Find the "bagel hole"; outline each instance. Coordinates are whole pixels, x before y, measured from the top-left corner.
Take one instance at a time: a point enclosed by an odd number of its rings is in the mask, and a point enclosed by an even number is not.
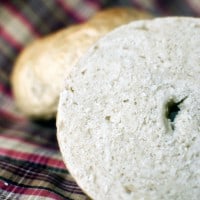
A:
[[[168,103],[167,101],[166,107],[166,111],[165,115],[166,117],[170,122],[170,124],[173,131],[175,129],[174,124],[175,119],[178,114],[180,110],[180,109],[179,105],[184,102],[184,100],[188,97],[186,97],[181,100],[177,102],[175,102],[172,98]]]

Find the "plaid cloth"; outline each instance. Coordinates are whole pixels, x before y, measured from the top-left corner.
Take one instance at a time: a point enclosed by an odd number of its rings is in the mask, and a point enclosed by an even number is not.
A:
[[[30,42],[35,39],[73,23],[79,23],[85,21],[98,10],[108,6],[119,5],[127,5],[147,10],[156,15],[181,15],[200,16],[200,0],[134,0],[130,1],[126,0],[120,0],[116,1],[108,0],[39,0],[1,0],[0,3],[0,200],[35,199],[55,199],[60,200],[65,199],[84,200],[89,198],[82,192],[68,172],[62,160],[57,143],[55,121],[43,122],[35,121],[31,121],[24,117],[16,108],[14,103],[10,86],[9,78],[13,65],[14,60],[20,51]]]

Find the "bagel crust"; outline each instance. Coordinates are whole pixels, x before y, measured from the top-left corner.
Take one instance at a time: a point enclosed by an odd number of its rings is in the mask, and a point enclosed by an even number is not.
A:
[[[200,76],[200,19],[185,17],[168,17],[134,22],[116,29],[97,42],[73,69],[70,75],[66,80],[65,87],[61,94],[58,111],[57,126],[58,130],[57,135],[63,158],[69,170],[81,188],[92,198],[98,200],[155,200],[159,199],[166,200],[199,200],[200,194]]]

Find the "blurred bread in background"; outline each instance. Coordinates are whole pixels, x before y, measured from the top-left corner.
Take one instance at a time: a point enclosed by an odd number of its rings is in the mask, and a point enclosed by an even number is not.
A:
[[[53,118],[56,116],[60,90],[61,90],[64,78],[68,75],[72,67],[76,64],[79,59],[87,50],[94,43],[101,37],[116,27],[130,22],[139,19],[151,18],[150,14],[130,8],[121,7],[117,7],[101,11],[98,12],[95,16],[85,23],[77,25],[73,25],[57,32],[35,41],[22,51],[15,64],[11,78],[12,87],[17,106],[24,114],[32,118],[39,119],[46,119]]]

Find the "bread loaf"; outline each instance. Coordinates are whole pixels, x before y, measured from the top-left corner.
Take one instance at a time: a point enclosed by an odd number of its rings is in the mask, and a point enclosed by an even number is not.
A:
[[[101,11],[94,16],[91,20],[83,24],[77,25],[73,25],[58,32],[35,41],[23,51],[17,60],[12,75],[12,81],[13,92],[18,106],[23,113],[32,118],[40,118],[42,119],[55,117],[57,109],[59,94],[62,87],[64,78],[70,71],[73,66],[92,44],[105,34],[116,27],[134,20],[142,18],[147,18],[151,17],[147,13],[138,11],[130,8],[112,8],[107,10]]]

